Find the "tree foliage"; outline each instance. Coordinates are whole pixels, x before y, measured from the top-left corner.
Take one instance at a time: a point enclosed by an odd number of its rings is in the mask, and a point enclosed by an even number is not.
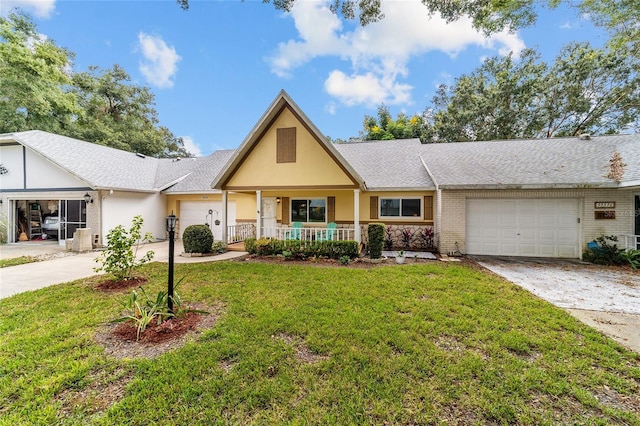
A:
[[[70,127],[73,115],[79,111],[75,94],[65,90],[71,82],[70,69],[72,62],[72,54],[38,34],[34,25],[27,16],[17,13],[12,13],[6,18],[0,18],[0,133],[36,129],[49,129],[54,132],[61,132]]]
[[[593,48],[585,43],[574,43],[564,48],[551,66],[539,60],[539,55],[533,50],[526,50],[518,61],[511,56],[490,59],[472,73],[459,77],[452,86],[441,85],[433,101],[433,106],[427,109],[423,132],[426,142],[443,142],[523,138],[544,138],[591,133],[595,134],[616,133],[631,126],[638,127],[638,118],[640,103],[640,78],[634,68],[636,59],[619,55],[614,51]]]
[[[165,127],[159,125],[154,97],[149,88],[131,84],[131,78],[118,64],[106,70],[91,66],[87,72],[72,72],[72,53],[58,46],[51,40],[39,35],[35,26],[28,16],[12,12],[7,18],[0,18],[0,133],[38,129],[76,138],[116,148],[159,157],[189,156],[182,139],[175,136]]]
[[[383,104],[378,107],[377,118],[366,115],[363,122],[363,129],[360,136],[362,140],[385,140],[402,139],[417,138],[421,137],[423,125],[423,118],[417,114],[410,117],[403,113],[399,113],[394,121],[387,106]]]
[[[82,111],[77,120],[74,136],[84,140],[89,140],[104,145],[151,155],[163,152],[164,146],[164,131],[158,127],[157,113],[154,107],[154,96],[147,87],[139,87],[130,83],[131,79],[124,69],[115,64],[111,69],[103,70],[94,66],[88,67],[90,71],[74,74],[72,91],[77,94]]]

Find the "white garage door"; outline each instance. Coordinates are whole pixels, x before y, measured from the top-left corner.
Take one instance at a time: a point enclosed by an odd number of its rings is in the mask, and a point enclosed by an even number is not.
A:
[[[209,224],[213,232],[215,242],[222,240],[222,224],[216,225],[215,219],[222,220],[222,202],[218,201],[180,201],[180,207],[179,220],[181,233],[180,238],[186,228],[191,225],[198,224]],[[227,221],[227,225],[236,225],[236,209],[235,202],[228,202]],[[208,213],[211,209],[211,214]]]
[[[544,257],[579,258],[579,223],[578,200],[574,199],[485,199],[479,200],[471,199],[466,201],[466,254]]]

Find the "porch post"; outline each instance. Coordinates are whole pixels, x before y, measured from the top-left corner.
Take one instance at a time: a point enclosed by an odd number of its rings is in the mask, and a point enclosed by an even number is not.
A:
[[[359,205],[359,201],[360,189],[354,189],[354,234],[355,240],[359,245],[361,242],[361,235],[359,217],[360,210]]]
[[[256,208],[257,212],[256,223],[256,239],[260,239],[261,237],[262,220],[261,215],[261,209],[262,199],[261,192],[260,190],[256,190]]]
[[[222,240],[224,243],[228,243],[228,236],[227,217],[227,213],[228,193],[226,190],[222,190],[222,217],[221,221],[222,227]]]

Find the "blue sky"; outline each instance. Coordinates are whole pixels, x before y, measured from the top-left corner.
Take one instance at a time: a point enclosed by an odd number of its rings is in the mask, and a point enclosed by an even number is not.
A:
[[[476,69],[485,57],[517,52],[526,47],[538,47],[546,60],[552,60],[566,42],[587,40],[601,46],[605,36],[569,6],[552,11],[542,10],[537,25],[512,34],[502,33],[488,38],[473,29],[467,19],[446,25],[438,16],[430,18],[419,0],[383,0],[384,20],[363,28],[330,13],[328,7],[329,1],[299,0],[291,13],[284,13],[258,0],[235,1],[191,0],[191,9],[185,12],[172,0],[142,1],[1,0],[0,13],[5,14],[11,7],[20,7],[32,16],[40,32],[75,54],[74,71],[85,71],[91,64],[106,68],[118,63],[129,73],[136,84],[149,86],[155,95],[160,123],[187,141],[187,148],[197,155],[207,155],[218,149],[237,148],[280,90],[285,89],[322,132],[335,139],[359,135],[365,114],[374,115],[381,102],[389,106],[393,116],[400,112],[411,114],[425,110],[440,83],[453,83],[456,77]]]

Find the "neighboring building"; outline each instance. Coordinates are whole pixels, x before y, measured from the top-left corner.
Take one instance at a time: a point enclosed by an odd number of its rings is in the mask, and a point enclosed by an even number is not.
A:
[[[146,228],[158,238],[164,238],[164,217],[172,211],[180,217],[180,229],[194,223],[208,223],[219,240],[238,240],[250,235],[287,238],[293,223],[302,223],[301,238],[314,239],[331,222],[337,223],[336,237],[366,242],[366,227],[370,222],[384,222],[397,247],[411,234],[414,246],[427,245],[430,237],[444,254],[453,251],[474,254],[579,258],[589,242],[601,235],[619,235],[630,246],[640,246],[640,135],[438,144],[421,144],[418,139],[331,144],[286,93],[281,91],[237,150],[219,151],[208,157],[182,160],[154,159],[38,131],[0,135],[0,161],[9,171],[0,177],[0,197],[11,228],[10,241],[18,240],[20,211],[37,202],[45,213],[54,204],[60,213],[79,208],[80,225],[96,229],[95,240],[101,243],[107,231],[120,222],[126,226],[136,213],[144,216]],[[62,238],[68,237],[76,223],[61,215]],[[89,194],[94,203],[84,204],[84,193]]]
[[[181,198],[168,191],[183,189],[185,194],[194,189],[192,176],[198,176],[204,166],[214,176],[217,172],[211,167],[222,167],[231,152],[223,151],[206,158],[170,159],[158,159],[40,131],[27,131],[0,135],[0,160],[5,172],[0,175],[0,191],[1,211],[7,225],[9,242],[19,241],[21,236],[28,239],[40,238],[43,233],[62,242],[71,237],[77,228],[91,228],[94,244],[104,244],[107,232],[119,224],[128,229],[134,216],[141,215],[144,219],[143,233],[150,232],[157,239],[165,238],[165,216],[171,212],[168,200],[176,210]],[[214,196],[220,197],[220,192],[210,189],[210,177],[200,183],[196,200]],[[199,215],[187,215],[181,222],[181,230],[191,223],[206,223],[209,206]],[[195,198],[184,194],[185,199]]]

